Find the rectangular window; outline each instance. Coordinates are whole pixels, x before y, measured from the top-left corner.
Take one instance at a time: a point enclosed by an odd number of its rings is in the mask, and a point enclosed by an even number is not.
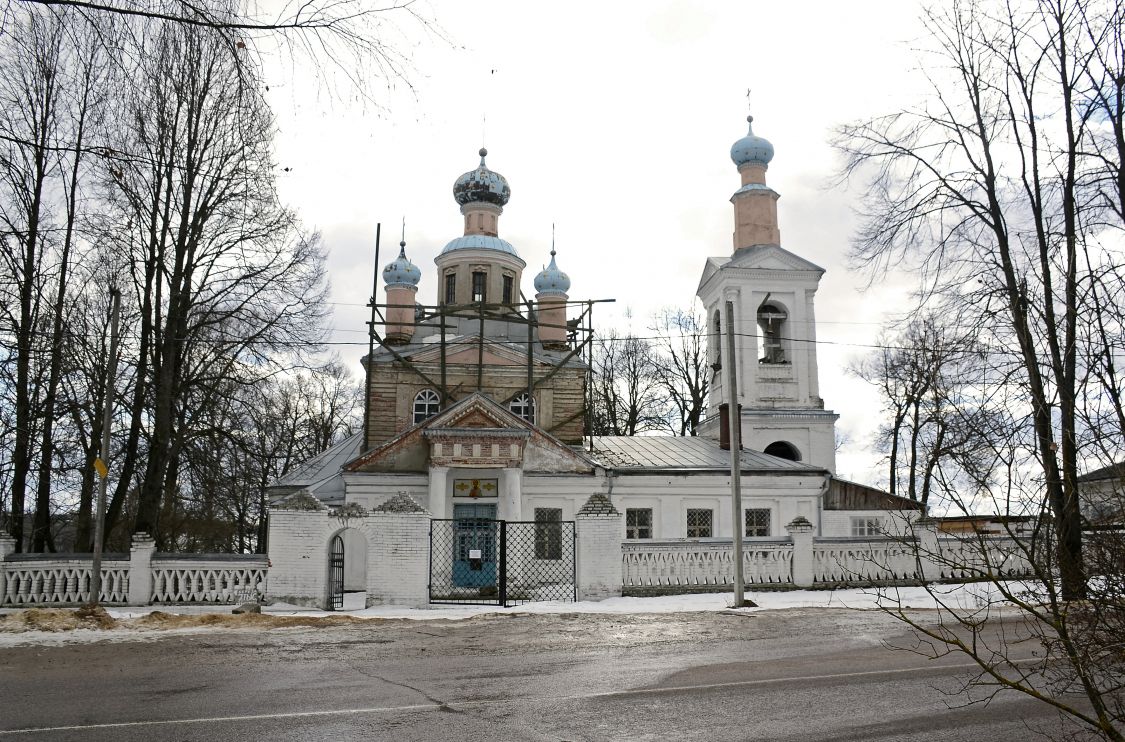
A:
[[[507,305],[511,305],[514,299],[513,296],[514,280],[514,276],[503,275],[503,304]]]
[[[851,535],[854,537],[869,537],[882,535],[882,531],[879,517],[853,517],[851,520]]]
[[[486,302],[486,286],[487,274],[483,272],[472,272],[472,287],[471,302]]]
[[[631,539],[652,539],[652,529],[653,511],[649,508],[642,509],[626,509],[626,538]]]
[[[456,277],[454,273],[450,273],[445,276],[445,304],[454,304],[456,300]]]
[[[712,537],[713,533],[712,523],[713,513],[712,509],[687,509],[687,538],[708,538]]]
[[[562,510],[558,508],[535,508],[534,512],[535,526],[535,555],[536,559],[553,560],[559,560],[562,556]]]
[[[766,537],[770,536],[771,511],[768,509],[747,509],[745,512],[745,537]]]

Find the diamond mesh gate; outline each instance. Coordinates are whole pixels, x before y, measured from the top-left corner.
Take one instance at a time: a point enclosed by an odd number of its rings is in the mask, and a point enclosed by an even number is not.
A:
[[[576,598],[575,559],[575,525],[573,521],[516,522],[480,519],[431,520],[429,597],[431,603],[475,604],[508,606],[539,601],[560,601],[573,602]]]

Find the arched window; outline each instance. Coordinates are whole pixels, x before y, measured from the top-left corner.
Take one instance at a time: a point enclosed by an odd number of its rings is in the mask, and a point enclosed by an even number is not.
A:
[[[778,364],[787,363],[782,341],[787,315],[783,309],[773,304],[764,303],[758,307],[757,318],[762,334],[764,353],[759,363]]]
[[[527,421],[533,424],[535,423],[535,408],[534,399],[525,392],[514,397],[509,405],[510,411]]]
[[[767,446],[763,453],[792,461],[800,461],[801,457],[799,451],[792,444],[785,441],[775,441]]]
[[[440,397],[433,389],[423,389],[414,397],[413,412],[413,423],[418,424],[435,415],[439,411],[440,403]]]

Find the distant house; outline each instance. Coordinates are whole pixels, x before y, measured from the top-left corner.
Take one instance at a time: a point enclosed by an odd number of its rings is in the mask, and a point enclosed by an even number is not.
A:
[[[1125,462],[1120,462],[1091,471],[1081,476],[1077,479],[1082,516],[1090,526],[1119,525],[1125,520]]]
[[[933,519],[936,523],[939,532],[947,534],[960,536],[973,534],[982,535],[996,535],[1001,536],[1008,535],[1023,536],[1029,534],[1035,528],[1036,518],[1029,516],[1004,516],[992,514],[985,515],[938,516]]]

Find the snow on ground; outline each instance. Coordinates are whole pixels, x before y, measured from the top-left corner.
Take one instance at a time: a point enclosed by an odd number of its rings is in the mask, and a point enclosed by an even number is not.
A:
[[[732,610],[733,592],[651,597],[620,597],[601,601],[532,603],[505,608],[497,606],[435,605],[422,608],[379,606],[361,610],[328,612],[279,603],[263,607],[263,613],[284,617],[348,617],[360,619],[460,620],[487,614],[630,614],[696,612],[716,612]],[[996,588],[988,582],[930,586],[930,592],[921,587],[864,589],[768,591],[748,591],[746,597],[756,603],[758,607],[736,609],[742,612],[804,608],[870,610],[898,605],[905,609],[935,609],[940,601],[959,610],[976,611],[997,601]],[[77,629],[61,631],[0,631],[0,648],[24,645],[50,645],[104,641],[149,641],[173,634],[202,633],[230,628],[219,623],[181,628],[141,628]],[[157,611],[180,615],[230,614],[230,606],[148,606],[144,607],[108,607],[107,612],[115,619],[137,619]],[[26,609],[5,609],[0,614],[12,614]]]

